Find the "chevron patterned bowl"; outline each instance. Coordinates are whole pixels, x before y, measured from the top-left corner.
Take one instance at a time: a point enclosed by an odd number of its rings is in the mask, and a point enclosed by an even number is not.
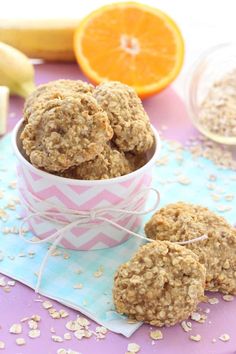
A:
[[[27,159],[23,152],[20,141],[19,136],[22,129],[22,120],[20,120],[14,129],[13,136],[13,147],[17,160],[17,182],[22,208],[27,210],[24,215],[29,215],[29,208],[25,208],[26,203],[33,209],[43,213],[47,211],[52,211],[57,212],[62,209],[76,211],[86,211],[97,210],[101,208],[121,208],[123,204],[134,199],[138,192],[150,187],[152,178],[152,168],[159,155],[160,147],[160,139],[158,134],[153,127],[155,138],[155,146],[153,150],[150,154],[148,162],[141,168],[127,175],[106,180],[78,180],[65,178],[48,173],[34,167]],[[90,250],[101,249],[115,246],[126,241],[131,236],[124,231],[118,229],[105,221],[99,221],[95,219],[88,225],[74,226],[67,230],[59,245],[67,249],[86,250]],[[45,239],[63,227],[61,221],[69,223],[75,221],[75,215],[66,213],[59,216],[53,220],[48,220],[42,215],[33,216],[28,222],[31,230],[38,238]],[[109,210],[105,216],[115,222],[127,229],[137,232],[141,223],[140,216],[123,214],[109,214]],[[148,192],[137,205],[131,203],[133,210],[143,210],[148,194]],[[130,210],[131,207],[126,207]]]

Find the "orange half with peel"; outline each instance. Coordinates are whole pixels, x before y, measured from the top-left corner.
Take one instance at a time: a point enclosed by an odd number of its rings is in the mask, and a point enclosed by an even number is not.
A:
[[[174,80],[182,67],[184,55],[184,42],[180,30],[172,19],[160,10],[141,4],[130,2],[118,3],[105,6],[89,14],[79,25],[75,33],[74,42],[74,48],[77,60],[82,70],[89,79],[96,84],[106,80],[114,80],[123,82],[133,87],[141,98],[149,96],[162,90]]]

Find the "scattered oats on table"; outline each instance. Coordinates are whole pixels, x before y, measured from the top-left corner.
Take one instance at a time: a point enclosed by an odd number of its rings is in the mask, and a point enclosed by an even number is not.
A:
[[[9,332],[13,334],[18,334],[22,333],[22,325],[19,323],[15,323],[17,324],[14,324],[10,327]]]
[[[213,297],[212,298],[208,298],[208,303],[212,305],[218,304],[219,302],[219,300],[217,298]]]
[[[230,295],[223,295],[222,297],[224,301],[230,302],[234,300],[234,296]]]
[[[128,352],[134,353],[138,353],[139,352],[141,348],[140,345],[139,345],[135,343],[129,343],[127,347]]]
[[[38,327],[38,323],[35,321],[31,319],[31,320],[28,321],[28,325],[29,329],[37,329]]]
[[[26,343],[25,339],[20,337],[21,338],[17,338],[16,340],[16,344],[20,346],[22,346],[26,344]]]
[[[66,326],[67,329],[71,331],[75,331],[79,328],[79,324],[75,321],[70,320],[70,321],[67,322],[65,326]]]
[[[40,322],[41,320],[41,316],[36,314],[35,314],[31,316],[32,317],[30,318],[36,322]]]
[[[199,342],[201,340],[201,336],[198,334],[196,335],[190,335],[190,337],[189,338],[193,341]]]
[[[59,310],[59,313],[61,318],[65,318],[69,316],[68,312],[63,309]]]
[[[191,315],[191,319],[197,322],[199,322],[199,321],[201,318],[201,314],[197,312],[193,312]]]
[[[94,277],[98,278],[102,276],[104,272],[104,267],[102,266],[100,266],[97,271],[95,271],[93,275],[94,275]]]
[[[42,305],[44,309],[49,309],[53,307],[52,303],[51,302],[46,300],[46,301],[43,302]]]
[[[66,340],[71,340],[72,337],[70,333],[69,332],[65,332],[67,333],[64,333],[63,338]]]
[[[17,281],[11,280],[10,280],[6,283],[10,286],[15,286],[16,282]]]
[[[54,342],[59,342],[57,343],[63,342],[63,338],[57,335],[52,335],[51,338]]]
[[[234,195],[228,194],[229,195],[225,195],[224,198],[226,201],[232,201],[234,199]]]
[[[187,185],[191,184],[191,180],[187,177],[183,175],[181,175],[177,178],[177,182],[183,185]]]
[[[102,326],[97,326],[99,327],[96,327],[95,331],[97,332],[95,333],[100,333],[104,335],[107,334],[108,331],[107,328],[106,328]]]
[[[31,319],[29,318],[31,317],[24,317],[19,321],[21,322],[25,322]]]
[[[191,322],[182,321],[181,324],[182,329],[186,332],[190,332],[192,330],[192,326]]]
[[[80,283],[73,285],[73,288],[76,289],[82,289],[83,288],[83,284],[81,283]]]
[[[60,319],[61,317],[59,312],[57,311],[55,311],[51,313],[49,311],[50,316],[54,319]]]
[[[219,336],[219,339],[224,342],[226,342],[230,340],[230,336],[227,334],[221,334],[223,335]]]
[[[61,348],[57,350],[57,354],[68,354],[68,351],[66,349],[62,348]]]
[[[40,330],[38,329],[33,329],[28,332],[28,336],[31,338],[36,338],[40,336]]]
[[[77,317],[77,320],[76,320],[79,325],[83,327],[85,327],[89,325],[90,325],[89,319],[88,321],[85,317]]]
[[[222,213],[232,210],[232,206],[226,205],[220,205],[218,206],[217,207],[217,212],[218,210],[221,214]]]
[[[219,144],[210,140],[204,136],[200,135],[195,141],[190,143],[189,149],[193,156],[194,157],[203,157],[208,159],[212,161],[218,166],[221,168],[227,168],[232,170],[236,170],[236,161],[233,156],[232,152],[230,151],[230,147],[226,147],[226,146],[223,147]]]
[[[5,277],[0,277],[0,287],[5,287],[7,283],[5,279]]]
[[[4,292],[8,292],[6,293],[11,292],[11,288],[8,286],[6,286],[3,288]]]
[[[163,333],[159,330],[151,330],[149,334],[151,339],[156,340],[164,339],[163,338]]]

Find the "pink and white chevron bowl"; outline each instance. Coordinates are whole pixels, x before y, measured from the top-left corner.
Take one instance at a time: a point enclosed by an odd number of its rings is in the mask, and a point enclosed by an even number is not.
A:
[[[77,211],[85,211],[96,210],[102,208],[114,208],[118,207],[128,200],[132,200],[141,191],[151,186],[153,166],[159,155],[160,147],[160,139],[158,134],[154,128],[153,129],[156,141],[154,151],[152,152],[148,162],[141,168],[127,175],[107,180],[78,180],[65,178],[53,175],[38,169],[28,162],[21,152],[19,137],[22,126],[22,119],[16,126],[13,133],[13,147],[17,160],[17,182],[21,203],[23,210],[25,202],[29,205],[43,213],[50,210],[56,211],[63,209]],[[121,230],[106,222],[96,222],[96,219],[91,225],[75,226],[67,230],[59,245],[67,249],[82,250],[91,250],[107,248],[116,246],[126,241],[131,237],[127,232]],[[53,221],[39,215],[30,218],[29,223],[30,229],[34,235],[41,239],[45,239],[61,228],[60,219]],[[115,222],[127,229],[137,232],[141,223],[140,216],[123,214],[115,218]],[[138,207],[133,205],[134,210],[143,210],[148,196],[148,192],[142,199]],[[69,222],[73,221],[67,215],[63,218]],[[114,216],[109,215],[109,210],[107,216],[111,221]]]

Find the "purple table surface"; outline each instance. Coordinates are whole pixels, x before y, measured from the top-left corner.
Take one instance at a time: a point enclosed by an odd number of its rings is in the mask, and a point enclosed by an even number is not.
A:
[[[202,309],[208,307],[211,311],[205,324],[193,323],[193,329],[190,334],[200,334],[202,338],[200,342],[193,342],[189,338],[189,333],[185,333],[179,325],[169,328],[162,329],[164,339],[153,343],[149,336],[150,326],[144,325],[128,340],[122,336],[109,332],[105,339],[98,341],[94,338],[78,340],[76,338],[62,343],[54,343],[51,338],[50,328],[54,327],[57,335],[63,336],[66,331],[65,325],[68,320],[76,318],[77,312],[52,301],[56,309],[65,308],[69,314],[69,318],[56,320],[51,318],[40,302],[34,301],[39,297],[31,289],[17,282],[10,293],[5,293],[0,286],[0,341],[5,341],[5,349],[0,352],[10,354],[56,354],[59,348],[71,349],[83,354],[126,354],[128,343],[135,342],[141,346],[140,353],[147,354],[157,353],[168,354],[236,354],[236,302],[221,302],[217,305],[201,305]],[[164,125],[168,127],[164,132],[165,137],[185,142],[191,136],[195,136],[196,132],[187,116],[184,105],[174,90],[170,87],[160,94],[145,100],[144,105],[154,126],[159,129]],[[76,64],[58,63],[36,65],[36,84],[46,83],[51,80],[62,78],[67,79],[85,79],[79,70]],[[34,339],[29,338],[27,324],[23,324],[23,333],[19,335],[9,334],[9,328],[14,323],[18,323],[23,317],[39,314],[42,319],[39,326],[41,330],[41,337]],[[8,130],[12,129],[22,114],[23,100],[17,97],[11,97],[8,125]],[[222,342],[217,338],[224,333],[230,334],[231,339],[227,342]],[[15,341],[17,337],[24,337],[27,345],[17,346]],[[97,325],[91,321],[91,329]],[[211,342],[216,337],[216,343]]]

